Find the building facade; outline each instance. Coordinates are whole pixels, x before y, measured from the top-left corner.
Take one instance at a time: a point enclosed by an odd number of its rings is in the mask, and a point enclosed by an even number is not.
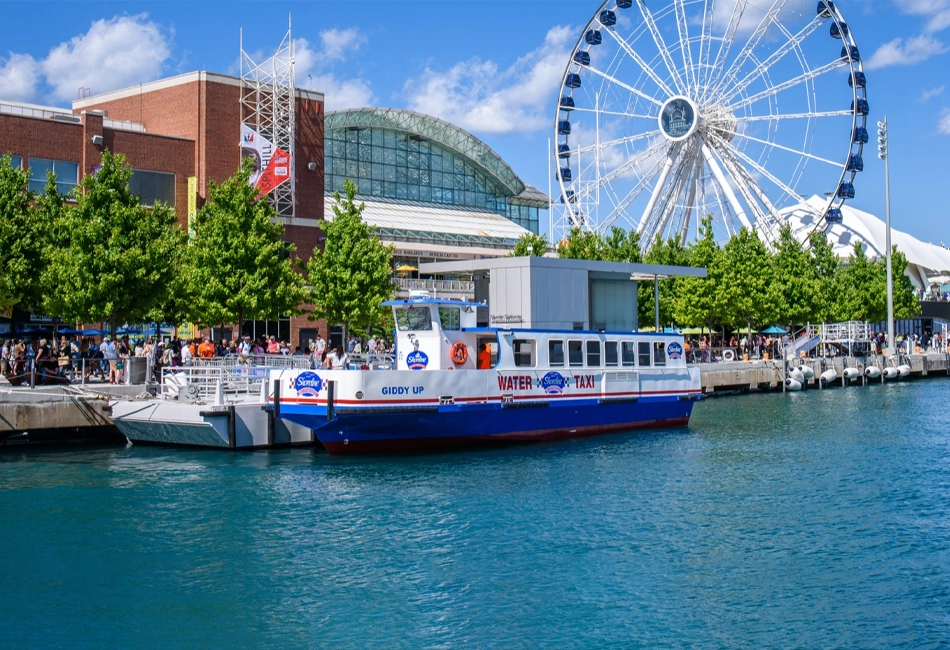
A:
[[[194,72],[77,100],[70,110],[0,101],[0,154],[12,154],[14,163],[29,169],[32,189],[44,188],[47,168],[55,172],[62,192],[73,188],[83,176],[94,172],[105,149],[124,155],[134,171],[129,185],[146,206],[159,199],[173,207],[183,228],[188,224],[189,179],[193,179],[194,203],[199,209],[207,198],[209,182],[222,183],[239,169],[241,158],[242,126],[242,94],[247,87],[241,78],[205,72]],[[318,225],[324,214],[323,142],[323,94],[298,88],[295,92],[294,168],[295,202],[292,216],[282,218],[286,237],[305,261],[318,242]],[[304,316],[251,323],[244,329],[253,335],[272,334],[295,344],[313,333],[315,325]]]

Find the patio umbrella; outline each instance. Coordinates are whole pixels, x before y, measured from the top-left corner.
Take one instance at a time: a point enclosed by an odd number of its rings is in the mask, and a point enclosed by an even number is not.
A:
[[[117,330],[117,335],[134,335],[141,334],[144,332],[140,329],[136,328],[121,328]]]
[[[76,329],[70,328],[64,328],[62,329],[58,329],[55,333],[62,335],[75,335],[84,334],[84,331]]]
[[[767,334],[787,334],[787,330],[775,325],[768,328],[760,331],[760,333]]]
[[[398,272],[414,272],[418,271],[418,268],[408,264],[404,264],[394,269]]]
[[[108,332],[98,329],[91,329],[87,330],[83,330],[82,333],[85,336],[102,336],[107,334]]]

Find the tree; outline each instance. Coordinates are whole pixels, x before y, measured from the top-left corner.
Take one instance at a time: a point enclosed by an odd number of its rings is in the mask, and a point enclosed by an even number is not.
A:
[[[294,267],[294,246],[283,240],[284,229],[273,206],[248,180],[252,171],[252,160],[245,157],[239,170],[222,184],[209,183],[209,200],[196,215],[192,240],[187,252],[188,270],[185,291],[190,302],[193,321],[204,324],[235,323],[242,332],[245,320],[263,320],[302,313],[300,306],[304,299],[303,280]],[[174,312],[176,305],[172,301],[166,307]]]
[[[841,263],[838,257],[834,253],[825,233],[820,231],[814,231],[809,236],[810,249],[808,253],[810,263],[814,271],[815,279],[817,283],[813,297],[814,321],[819,322],[830,322],[836,318],[836,307],[840,293]]]
[[[844,265],[839,270],[839,291],[834,312],[838,321],[877,321],[886,319],[886,283],[875,263],[867,258],[864,247],[860,241],[855,241],[852,253]]]
[[[679,266],[685,266],[690,264],[688,250],[681,245],[679,237],[671,237],[665,240],[657,236],[656,240],[643,261],[649,264]],[[660,308],[660,323],[672,323],[675,319],[675,304],[678,283],[683,278],[669,278],[659,280]],[[638,285],[638,310],[641,323],[653,323],[655,319],[655,302],[653,281],[640,281]]]
[[[708,215],[701,221],[697,241],[691,243],[687,250],[689,265],[707,269],[707,278],[686,277],[678,279],[674,302],[674,313],[676,321],[684,325],[693,326],[703,326],[711,330],[721,322],[723,314],[722,306],[719,300],[719,288],[724,279],[723,274],[726,266],[722,263],[723,253],[715,238],[712,215]]]
[[[796,324],[803,325],[816,319],[818,312],[816,305],[820,295],[819,283],[813,262],[801,243],[792,233],[791,226],[786,223],[781,229],[775,252],[771,257],[771,280],[767,288],[768,300],[773,308],[776,321],[789,325]]]
[[[723,246],[723,254],[719,261],[723,267],[720,273],[724,281],[719,284],[718,299],[725,321],[735,327],[743,326],[750,328],[753,323],[763,323],[774,318],[774,310],[769,301],[768,289],[770,265],[769,253],[758,235],[750,229],[742,228]]]
[[[313,316],[333,323],[343,323],[345,340],[351,326],[366,330],[381,320],[383,311],[380,304],[393,296],[395,289],[392,279],[392,246],[384,246],[375,236],[375,228],[361,220],[365,204],[353,202],[359,188],[347,178],[344,182],[345,199],[334,191],[334,219],[321,225],[326,236],[323,251],[315,250],[307,265],[307,274],[311,290],[309,302],[314,305]]]
[[[584,230],[575,226],[571,230],[567,237],[557,245],[558,257],[569,259],[602,260],[604,247],[603,236],[595,231]]]
[[[84,176],[76,191],[77,204],[62,206],[51,192],[47,191],[44,210],[61,212],[52,225],[56,238],[43,283],[56,289],[46,296],[47,309],[69,321],[90,322],[107,321],[113,335],[118,324],[144,321],[155,307],[165,301],[173,278],[181,269],[169,264],[185,241],[184,231],[177,227],[174,210],[159,202],[150,209],[140,205],[138,197],[130,192],[128,182],[132,172],[124,157],[105,151],[97,174]]]
[[[895,318],[900,319],[916,318],[920,313],[920,303],[916,295],[914,286],[910,278],[906,273],[908,262],[906,256],[898,250],[895,244],[892,248],[892,268],[894,312]],[[886,286],[886,260],[881,259],[884,269]]]
[[[619,227],[613,225],[609,235],[600,238],[601,250],[599,259],[604,261],[628,263],[641,263],[643,258],[640,246],[640,234],[635,230],[626,231]]]
[[[531,232],[527,232],[518,239],[510,257],[516,257],[533,256],[540,257],[544,256],[547,251],[547,240],[542,236]]]
[[[0,160],[0,221],[3,225],[0,232],[0,307],[7,309],[15,306],[28,310],[42,310],[44,293],[41,280],[46,265],[45,248],[49,240],[48,212],[34,208],[33,203],[35,196],[29,189],[29,175],[27,171],[13,168],[10,156],[2,156]]]

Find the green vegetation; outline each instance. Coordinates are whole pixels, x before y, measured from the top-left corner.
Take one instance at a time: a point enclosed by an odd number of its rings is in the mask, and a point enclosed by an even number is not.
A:
[[[387,310],[380,307],[380,303],[392,297],[396,291],[392,281],[392,246],[384,246],[374,235],[374,228],[361,220],[365,204],[353,202],[359,188],[347,178],[344,183],[345,198],[334,192],[334,219],[321,225],[326,237],[323,251],[315,250],[307,265],[307,275],[310,286],[309,301],[314,305],[313,314],[316,318],[343,325],[345,341],[351,326],[367,331],[381,323]]]
[[[168,311],[205,325],[234,322],[241,332],[244,321],[272,319],[278,316],[299,314],[304,297],[302,278],[294,267],[294,247],[283,240],[284,232],[283,225],[275,221],[277,214],[270,202],[260,197],[257,189],[248,183],[252,167],[249,159],[245,159],[240,170],[222,184],[209,183],[209,200],[196,215],[192,240],[185,255],[184,302],[175,302]]]
[[[710,216],[700,223],[698,239],[684,248],[674,239],[657,241],[643,261],[650,263],[706,267],[708,277],[661,280],[661,323],[710,329],[727,326],[737,331],[780,323],[790,328],[812,323],[852,320],[878,322],[886,319],[886,263],[884,259],[868,259],[861,244],[857,243],[851,256],[842,262],[835,256],[823,233],[811,233],[807,248],[795,238],[788,227],[782,229],[774,252],[770,252],[754,233],[743,228],[721,247],[715,240]],[[623,230],[608,237],[575,229],[558,247],[561,257],[607,260],[607,240],[621,241]],[[912,318],[918,315],[919,307],[910,278],[904,274],[908,260],[895,247],[893,257],[895,318]],[[644,325],[653,324],[653,282],[643,282],[639,288],[639,318]],[[639,261],[639,241],[633,232],[624,243],[629,246],[636,240],[636,255],[629,251],[612,261]]]
[[[512,252],[508,257],[520,257],[529,256],[542,257],[547,251],[547,241],[543,236],[528,232],[521,236],[518,240]]]
[[[9,156],[2,156],[0,160],[0,223],[4,224],[0,230],[0,308],[5,309],[16,307],[28,310],[42,308],[43,295],[41,278],[46,266],[45,249],[50,233],[48,216],[59,213],[52,204],[47,211],[35,204],[36,197],[28,190],[29,175],[27,171],[13,168]]]
[[[184,242],[184,234],[177,226],[175,212],[166,205],[157,204],[150,209],[140,205],[138,197],[130,193],[128,184],[132,172],[123,156],[105,151],[97,174],[84,176],[75,192],[76,204],[65,204],[50,181],[45,196],[37,205],[41,227],[51,229],[46,248],[46,267],[42,277],[44,310],[71,322],[107,322],[114,335],[117,325],[128,322],[142,322],[160,305],[167,301],[174,276],[182,270],[173,263]]]

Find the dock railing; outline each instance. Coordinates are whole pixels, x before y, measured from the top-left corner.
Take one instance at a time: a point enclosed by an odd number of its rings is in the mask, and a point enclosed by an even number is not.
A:
[[[305,369],[310,367],[309,356],[265,355],[253,355],[249,356],[231,355],[230,356],[196,360],[190,365],[161,368],[160,396],[165,399],[178,399],[183,392],[193,398],[204,400],[212,399],[217,395],[219,388],[224,395],[259,394],[272,369]]]

